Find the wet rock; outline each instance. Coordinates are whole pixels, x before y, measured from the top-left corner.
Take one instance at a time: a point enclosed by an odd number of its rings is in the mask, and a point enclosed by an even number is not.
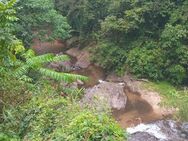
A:
[[[97,85],[92,88],[87,89],[84,98],[82,99],[82,103],[90,106],[95,107],[100,110],[103,110],[104,108],[111,109],[118,109],[118,110],[122,109],[126,107],[127,97],[125,93],[124,92],[124,86],[121,85],[117,83],[114,83],[102,81],[101,83]]]
[[[116,74],[112,73],[110,74],[106,77],[106,81],[111,82],[124,82],[123,78],[122,77],[118,77]]]
[[[79,37],[73,36],[75,37],[69,38],[71,39],[66,40],[66,45],[68,48],[72,48],[76,46],[79,46]]]
[[[67,52],[66,50],[66,54],[67,54],[73,57],[76,57],[77,61],[75,64],[75,66],[79,67],[83,69],[90,67],[88,66],[91,65],[90,58],[90,53],[86,50],[81,50],[78,48],[73,48],[69,49]]]
[[[67,83],[63,81],[59,84],[63,87],[74,89],[80,88],[79,87],[84,85],[84,82],[80,81],[82,80],[78,80],[76,81],[71,83]]]
[[[148,124],[141,124],[135,127],[131,128],[127,128],[127,132],[131,135],[130,136],[128,141],[146,141],[148,140],[146,139],[151,138],[148,141],[188,141],[188,137],[184,134],[185,124],[183,124],[170,120],[163,120]],[[147,133],[147,137],[146,135]]]
[[[66,61],[62,62],[53,62],[48,65],[48,68],[55,69],[53,70],[60,71],[70,71],[74,69],[73,64],[72,65],[71,61]]]
[[[183,123],[182,128],[181,126],[182,135],[187,138],[188,138],[188,123]]]
[[[69,60],[65,61],[51,62],[48,66],[48,68],[58,71],[62,72],[63,71],[67,71],[67,72],[72,70],[73,66],[72,62],[70,61],[72,60]],[[55,55],[58,56],[65,55],[61,52],[57,54]]]
[[[68,50],[65,52],[68,56],[69,55],[73,57],[77,57],[80,53],[81,52],[79,48],[72,48]]]
[[[84,51],[80,53],[78,57],[77,55],[77,59],[76,66],[80,66],[78,67],[85,69],[83,68],[87,68],[91,63],[90,60],[90,56],[89,52],[85,51]]]
[[[145,132],[138,132],[136,133],[131,135],[128,139],[128,141],[159,141],[156,137],[149,134]]]

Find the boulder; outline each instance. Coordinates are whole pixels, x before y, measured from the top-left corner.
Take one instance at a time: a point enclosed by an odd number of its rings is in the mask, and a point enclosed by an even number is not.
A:
[[[139,132],[132,134],[128,139],[128,141],[159,141],[156,137],[145,132]]]
[[[77,66],[84,69],[89,67],[90,64],[91,66],[90,57],[90,53],[87,51],[83,51],[75,58],[77,58],[77,62],[76,62],[75,66]]]
[[[175,121],[171,120],[161,120],[148,124],[141,124],[135,127],[131,128],[127,128],[127,131],[130,135],[128,141],[187,141],[188,139],[186,128],[187,123],[179,123]]]
[[[72,48],[68,50],[65,52],[66,54],[73,57],[77,57],[80,53],[80,49],[78,48]]]
[[[67,39],[65,43],[66,43],[67,48],[72,48],[76,46],[79,46],[79,37],[75,36],[73,37],[72,37],[68,39]]]
[[[73,68],[73,65],[71,61],[66,61],[62,62],[60,61],[58,62],[53,62],[48,65],[48,68],[50,68],[57,71],[61,71],[59,72],[64,71],[62,72],[67,71],[68,72],[73,70],[74,66]]]
[[[76,60],[75,66],[76,66],[83,69],[87,68],[91,65],[90,58],[91,55],[90,55],[89,51],[85,50],[81,50],[78,48],[72,48],[68,50],[67,49],[66,54],[67,54],[71,56],[76,58],[77,62]]]
[[[181,127],[181,131],[183,136],[187,138],[188,138],[188,121],[187,123],[183,123]]]
[[[125,93],[124,92],[124,86],[120,84],[116,83],[101,81],[100,80],[100,84],[97,85],[92,88],[86,89],[86,93],[83,99],[82,98],[82,103],[90,106],[95,107],[100,110],[103,110],[104,108],[111,109],[118,109],[116,110],[124,109],[126,106],[127,101],[127,97]]]

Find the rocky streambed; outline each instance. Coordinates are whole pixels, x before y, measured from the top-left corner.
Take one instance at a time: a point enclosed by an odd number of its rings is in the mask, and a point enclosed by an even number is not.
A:
[[[106,74],[103,69],[90,62],[90,53],[87,49],[81,50],[78,48],[65,49],[61,49],[61,47],[65,47],[65,44],[61,42],[56,42],[57,46],[54,43],[53,50],[52,47],[42,48],[35,45],[33,47],[36,52],[39,51],[39,55],[48,52],[58,53],[62,54],[62,52],[70,56],[71,60],[66,62],[54,62],[48,66],[59,71],[65,71],[78,74],[84,75],[89,77],[89,81],[85,83],[78,83],[85,88],[85,94],[81,101],[82,104],[94,107],[100,111],[108,109],[112,110],[112,115],[120,125],[121,127],[126,129],[129,134],[129,141],[184,141],[188,140],[188,123],[178,123],[171,120],[166,120],[174,114],[175,109],[171,108],[172,109],[160,107],[161,99],[160,95],[156,92],[141,88],[142,81],[135,80],[129,75],[125,74],[123,77],[119,77],[114,74]],[[43,45],[49,45],[48,43]]]

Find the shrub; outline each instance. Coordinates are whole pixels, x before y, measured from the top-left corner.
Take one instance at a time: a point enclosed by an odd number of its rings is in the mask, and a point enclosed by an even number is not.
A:
[[[120,141],[124,140],[124,137],[125,135],[123,131],[115,122],[116,121],[111,120],[108,116],[104,115],[96,115],[90,112],[83,112],[75,117],[71,122],[68,127],[69,129],[68,128],[69,134],[68,132],[67,140],[75,141],[80,140],[84,140],[91,141],[95,140],[112,141],[117,140],[115,141]]]
[[[94,49],[93,54],[94,54],[92,60],[97,63],[97,64],[103,68],[108,71],[112,71],[121,72],[119,71],[124,70],[124,68],[126,60],[126,51],[116,45],[112,43],[106,42],[101,42],[103,43],[99,43],[97,47]]]
[[[99,114],[99,115],[86,110],[79,113],[72,119],[65,130],[64,136],[60,131],[57,132],[62,135],[60,135],[61,139],[69,141],[79,141],[77,140],[83,141],[87,140],[88,141],[93,141],[97,140],[104,141],[112,141],[116,140],[117,141],[121,141],[125,140],[126,136],[125,132],[115,123],[116,122],[107,116],[108,115],[103,114]],[[56,134],[56,140],[58,140],[59,135],[58,137]]]
[[[179,84],[183,82],[183,81],[186,77],[186,72],[185,68],[180,65],[174,65],[168,68],[166,74],[167,72],[166,76],[168,76],[168,80],[174,84]]]
[[[124,131],[117,125],[115,121],[111,119],[108,115],[104,114],[99,114],[94,110],[85,108],[80,106],[76,101],[68,98],[60,97],[59,92],[48,84],[44,83],[38,85],[32,95],[31,100],[24,104],[13,107],[7,107],[4,111],[3,121],[0,125],[0,132],[4,134],[3,138],[13,137],[17,137],[21,140],[37,140],[42,141],[52,140],[57,141],[64,140],[68,141],[87,140],[101,140],[110,141],[115,140],[120,141],[125,139]]]
[[[161,50],[157,49],[148,49],[143,47],[143,48],[136,47],[129,52],[128,57],[126,63],[128,68],[130,72],[136,75],[137,77],[141,78],[148,78],[156,80],[161,80],[159,79],[163,78],[163,74],[162,70],[163,64],[163,60],[160,54],[161,54]]]

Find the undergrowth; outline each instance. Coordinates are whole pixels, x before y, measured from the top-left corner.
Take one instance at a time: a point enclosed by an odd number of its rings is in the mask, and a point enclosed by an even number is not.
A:
[[[0,140],[7,141],[50,141],[94,141],[98,140],[109,141],[123,141],[127,138],[124,130],[106,113],[99,113],[93,109],[89,109],[86,107],[81,107],[79,103],[79,97],[82,93],[82,90],[78,91],[71,91],[71,95],[62,96],[60,90],[53,86],[48,82],[41,82],[36,84],[34,89],[30,91],[31,94],[29,100],[26,101],[19,105],[15,104],[16,105],[8,104],[4,105],[2,117],[2,122],[0,122]],[[17,95],[22,94],[22,90],[16,90]],[[27,95],[24,96],[27,97]]]

